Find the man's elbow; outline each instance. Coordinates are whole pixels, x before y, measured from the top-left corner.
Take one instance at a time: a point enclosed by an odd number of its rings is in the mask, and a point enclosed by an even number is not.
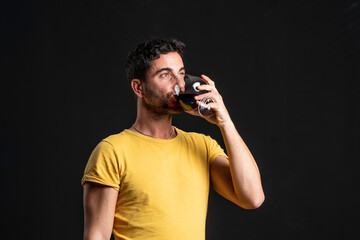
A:
[[[260,207],[263,203],[265,199],[263,199],[252,203],[248,209],[252,210],[250,209],[256,209]]]
[[[89,231],[91,232],[87,231],[89,232],[84,232],[83,240],[107,240],[111,239],[111,233],[109,234],[104,233],[100,231]]]
[[[265,196],[263,195],[261,196],[260,196],[256,198],[254,198],[248,201],[247,202],[240,205],[239,206],[245,209],[250,210],[256,209],[260,207],[263,203],[265,200]]]

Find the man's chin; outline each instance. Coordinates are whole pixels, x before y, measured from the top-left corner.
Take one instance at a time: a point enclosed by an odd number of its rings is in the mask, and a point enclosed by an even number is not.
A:
[[[179,114],[181,113],[183,108],[182,107],[180,104],[181,103],[176,102],[174,102],[170,104],[169,107],[169,112],[172,114]]]

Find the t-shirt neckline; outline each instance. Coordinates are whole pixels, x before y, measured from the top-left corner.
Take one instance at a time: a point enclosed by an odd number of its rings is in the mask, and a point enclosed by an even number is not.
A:
[[[175,137],[171,139],[161,139],[155,138],[148,136],[142,134],[128,129],[123,130],[128,134],[130,134],[134,136],[139,137],[147,141],[150,141],[160,143],[171,143],[175,141],[180,138],[181,133],[182,134],[180,130],[174,126],[173,126],[176,133],[177,133]]]

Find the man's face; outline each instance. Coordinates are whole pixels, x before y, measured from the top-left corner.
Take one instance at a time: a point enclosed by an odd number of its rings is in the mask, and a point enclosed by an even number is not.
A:
[[[178,101],[176,101],[174,88],[177,83],[181,88],[184,84],[185,68],[181,56],[176,52],[171,52],[167,54],[161,54],[159,58],[153,61],[153,65],[148,70],[146,76],[146,80],[143,84],[144,92],[144,100],[148,109],[158,114],[174,114],[182,112],[182,108]]]

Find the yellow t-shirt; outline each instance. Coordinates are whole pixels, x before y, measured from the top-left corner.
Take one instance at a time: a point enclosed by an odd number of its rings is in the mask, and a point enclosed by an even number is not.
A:
[[[92,153],[86,167],[82,183],[88,181],[110,186],[119,191],[116,207],[113,232],[116,239],[177,240],[175,239],[200,240],[205,239],[205,226],[208,203],[209,183],[209,168],[213,160],[218,156],[226,156],[223,150],[216,141],[205,135],[196,133],[188,133],[176,128],[178,135],[174,138],[169,140],[157,139],[149,137],[127,130],[115,135],[110,136],[99,143]]]

